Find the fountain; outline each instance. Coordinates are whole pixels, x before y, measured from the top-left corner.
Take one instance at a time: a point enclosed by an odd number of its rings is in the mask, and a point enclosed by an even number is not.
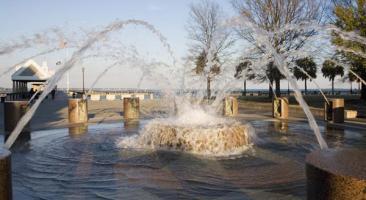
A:
[[[186,107],[187,110],[180,111],[179,115],[173,118],[163,119],[155,119],[145,126],[140,135],[124,137],[118,144],[121,148],[147,148],[169,150],[187,152],[199,155],[214,157],[230,156],[239,155],[249,148],[250,144],[252,144],[255,137],[253,129],[247,124],[243,124],[231,119],[222,118],[207,114],[202,108],[195,107],[193,112],[190,107]]]
[[[295,92],[295,97],[304,110],[311,129],[302,122],[280,123],[272,127],[274,119],[254,120],[253,124],[246,122],[238,112],[238,99],[226,96],[232,79],[223,81],[223,86],[213,101],[192,95],[177,95],[169,81],[177,77],[171,77],[165,82],[160,73],[147,72],[142,75],[159,77],[155,81],[164,83],[164,95],[163,104],[175,104],[172,116],[169,112],[147,119],[139,113],[144,111],[138,98],[123,98],[124,124],[105,124],[76,126],[65,129],[42,131],[35,133],[36,137],[31,143],[31,148],[22,150],[27,156],[17,153],[14,171],[20,171],[16,176],[16,183],[22,182],[25,192],[46,199],[52,199],[59,193],[68,198],[100,197],[109,199],[125,197],[151,197],[149,196],[135,196],[144,188],[155,195],[172,198],[171,193],[182,192],[184,197],[191,198],[205,190],[212,191],[215,196],[226,197],[246,195],[264,199],[274,194],[279,198],[305,196],[296,187],[304,189],[304,176],[301,162],[306,154],[315,148],[315,142],[310,132],[314,132],[322,150],[309,155],[307,160],[308,190],[309,197],[313,197],[326,187],[327,179],[322,177],[331,174],[338,176],[339,169],[330,169],[328,164],[337,161],[338,157],[351,154],[352,150],[343,155],[341,150],[329,157],[327,152],[332,152],[328,147],[315,120],[301,94],[297,84],[288,68],[286,57],[274,49],[270,42],[269,33],[251,25],[258,37],[256,43],[261,45],[266,53],[262,60],[258,61],[258,71],[262,70],[263,62],[271,59],[279,69],[286,76]],[[19,122],[4,146],[10,148],[46,96],[66,72],[78,63],[90,48],[99,41],[108,37],[111,32],[117,31],[128,25],[141,25],[156,34],[172,56],[171,48],[162,35],[151,25],[143,21],[135,20],[115,21],[100,32],[92,34],[80,47],[48,83],[45,91]],[[83,99],[69,99],[69,123],[88,123],[87,101]],[[273,104],[273,116],[280,119],[288,119],[288,98],[276,98]],[[358,195],[364,185],[365,176],[355,176],[360,182],[352,180],[347,182],[355,186],[354,190]],[[357,132],[350,131],[345,137],[350,137],[354,146],[360,145],[356,139],[363,140]],[[357,156],[343,160],[338,166],[343,167],[361,158]],[[346,186],[341,184],[335,195],[340,195]],[[97,79],[97,81],[115,64],[111,64]],[[137,126],[129,124],[130,120],[138,121]],[[350,175],[341,168],[341,175]],[[73,185],[75,192],[70,192],[69,185]],[[334,114],[333,121],[337,122],[338,116]],[[54,195],[51,191],[55,188],[59,189]],[[24,170],[20,163],[26,163]],[[340,197],[350,197],[346,194]],[[293,196],[286,196],[287,192]],[[176,62],[174,58],[173,67]]]

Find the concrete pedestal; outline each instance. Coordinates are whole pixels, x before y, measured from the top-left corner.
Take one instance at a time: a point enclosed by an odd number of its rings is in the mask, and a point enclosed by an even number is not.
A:
[[[227,97],[224,99],[223,112],[224,116],[237,116],[238,114],[238,102],[236,97]]]
[[[279,119],[288,119],[289,107],[289,102],[287,98],[283,97],[281,97],[273,100],[272,109],[273,117]]]
[[[307,192],[307,199],[312,200],[314,199],[319,200],[331,200],[335,199],[350,200],[357,200],[366,199],[366,162],[365,158],[366,152],[365,150],[348,149],[330,149],[326,150],[321,150],[315,151],[309,154],[306,159]]]
[[[357,118],[358,112],[355,110],[346,110],[345,109],[344,114],[345,119],[353,119]]]
[[[344,99],[329,99],[329,105],[326,101],[325,103],[324,110],[324,115],[325,121],[330,121],[334,123],[344,123]]]
[[[88,115],[87,100],[83,99],[69,99],[68,104],[68,111],[69,123],[87,123],[88,121]]]
[[[106,100],[110,101],[114,101],[116,99],[116,95],[112,94],[107,94],[106,96]]]
[[[12,199],[12,184],[11,165],[11,154],[8,150],[0,148],[0,199],[5,200]]]
[[[132,98],[124,98],[123,101],[123,105],[124,119],[138,119],[140,112],[139,114],[140,109],[139,98],[135,98],[131,97]]]
[[[6,141],[16,126],[19,121],[22,117],[28,110],[28,102],[26,101],[6,101],[4,104],[4,122],[5,130],[4,141]],[[27,141],[29,141],[31,137],[30,134],[30,127],[29,122],[24,128],[20,135],[19,134],[18,140]]]
[[[91,94],[90,97],[91,101],[100,101],[100,99],[101,99],[99,94]]]

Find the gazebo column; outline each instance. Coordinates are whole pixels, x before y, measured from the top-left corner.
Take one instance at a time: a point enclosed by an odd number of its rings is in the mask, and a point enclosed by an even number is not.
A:
[[[23,92],[26,93],[27,91],[26,82],[23,82]]]
[[[14,81],[14,88],[13,92],[16,93],[17,91],[17,81]]]
[[[14,91],[12,92],[17,93],[18,91],[18,83],[19,82],[15,81],[15,84]],[[15,99],[17,99],[17,94],[14,94]]]
[[[19,81],[16,81],[16,92],[19,93],[19,88],[20,84]]]

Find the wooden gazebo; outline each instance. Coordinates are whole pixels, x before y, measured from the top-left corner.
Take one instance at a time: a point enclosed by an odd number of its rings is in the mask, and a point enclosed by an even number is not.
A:
[[[46,62],[43,62],[42,66],[38,65],[34,60],[30,60],[20,66],[18,66],[16,72],[12,75],[13,89],[13,93],[24,93],[28,92],[28,83],[38,83],[37,85],[39,85],[39,83],[42,83],[46,82],[54,73],[54,72],[49,70]]]

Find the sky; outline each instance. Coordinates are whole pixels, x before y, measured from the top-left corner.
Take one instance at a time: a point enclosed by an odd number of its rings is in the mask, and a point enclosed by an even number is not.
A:
[[[189,17],[189,5],[199,0],[108,0],[101,1],[92,0],[0,0],[0,43],[15,40],[21,36],[25,36],[46,30],[53,27],[63,27],[68,30],[78,27],[91,28],[96,27],[105,26],[115,20],[139,19],[144,20],[152,24],[166,37],[176,56],[179,59],[187,55],[187,47],[188,41],[186,28]],[[135,45],[145,54],[147,54],[157,60],[161,59],[166,60],[167,52],[151,34],[139,28],[129,28],[121,34],[121,38],[129,44]],[[119,69],[113,69],[100,82],[96,87],[107,88],[129,88],[136,87],[140,75],[142,74],[138,72]],[[32,55],[32,51],[21,51],[8,55],[0,57],[0,73],[8,67],[18,62],[27,55]],[[86,86],[89,87],[95,78],[103,69],[103,63],[88,63],[86,71]],[[64,59],[64,53],[60,55],[41,56],[34,60],[40,63],[46,61],[51,69],[57,69],[56,62]],[[81,83],[81,65],[70,71],[70,81],[71,87],[80,87]],[[223,8],[227,16],[231,16],[235,15],[229,0],[216,0]],[[0,80],[0,87],[11,87],[10,74]],[[319,78],[318,81],[323,88],[330,88],[330,82],[322,78]],[[267,84],[257,84],[249,83],[248,88],[268,88]],[[338,87],[349,88],[349,83],[337,83]],[[59,83],[59,87],[66,87],[66,80],[64,79]],[[144,87],[148,88],[152,83],[146,82]],[[286,80],[281,84],[287,86]],[[314,88],[311,82],[309,88]],[[301,88],[304,84],[299,82]],[[72,54],[65,52],[66,55]],[[317,76],[321,77],[321,73]]]

